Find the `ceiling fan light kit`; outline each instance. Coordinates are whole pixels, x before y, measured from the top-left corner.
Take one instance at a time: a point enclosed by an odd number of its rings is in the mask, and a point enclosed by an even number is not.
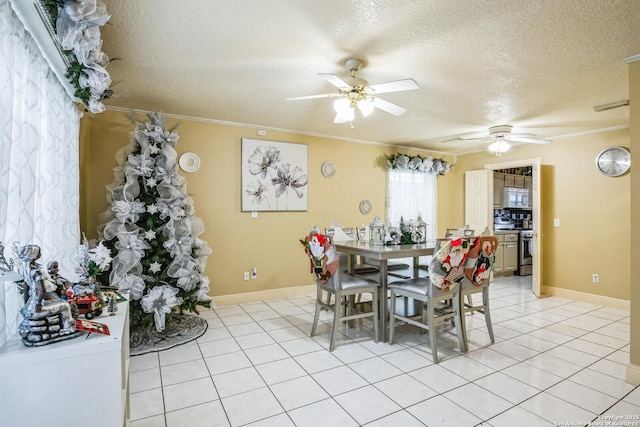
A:
[[[510,145],[503,139],[505,138],[501,138],[496,141],[490,144],[488,148],[489,151],[498,155],[508,151],[510,149]]]

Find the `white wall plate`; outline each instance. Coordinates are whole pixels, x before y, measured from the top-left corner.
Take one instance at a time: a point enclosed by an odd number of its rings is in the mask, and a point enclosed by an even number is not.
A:
[[[191,152],[186,152],[181,155],[179,160],[179,164],[182,170],[189,173],[192,173],[198,170],[200,166],[200,158],[195,153]]]
[[[331,162],[328,161],[323,163],[321,169],[322,173],[326,178],[330,178],[331,177],[335,174],[336,170],[336,169],[335,165]]]
[[[364,215],[366,215],[370,213],[372,209],[372,203],[368,200],[365,199],[360,202],[359,207],[360,212]]]

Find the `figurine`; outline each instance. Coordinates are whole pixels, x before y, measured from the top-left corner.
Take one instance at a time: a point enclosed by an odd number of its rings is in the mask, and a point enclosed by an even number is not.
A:
[[[116,314],[117,310],[117,303],[115,298],[114,295],[109,295],[108,298],[107,307],[107,311],[108,311],[110,316],[114,316]]]
[[[48,290],[44,276],[36,261],[40,256],[40,247],[36,245],[27,245],[19,249],[18,255],[24,266],[24,294],[25,304],[21,310],[24,319],[19,328],[23,343],[28,346],[40,346],[79,336],[81,332],[75,330],[73,318],[70,305],[64,301],[52,290]]]
[[[47,270],[49,275],[49,279],[56,287],[55,291],[59,297],[65,296],[65,292],[68,285],[71,282],[59,274],[59,264],[57,260],[52,260],[47,263]]]

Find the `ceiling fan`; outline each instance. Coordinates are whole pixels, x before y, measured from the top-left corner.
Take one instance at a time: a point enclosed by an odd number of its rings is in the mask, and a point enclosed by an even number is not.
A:
[[[509,142],[517,142],[539,144],[549,144],[553,141],[546,139],[538,138],[532,134],[515,134],[511,133],[513,127],[510,125],[499,125],[488,128],[489,136],[487,137],[473,138],[456,138],[449,140],[468,141],[480,141],[484,143],[491,143],[488,148],[489,152],[493,152],[498,155],[509,150],[510,147]]]
[[[356,106],[365,118],[377,108],[395,116],[403,115],[407,110],[397,105],[377,97],[378,94],[419,89],[418,84],[412,79],[406,79],[374,85],[369,85],[368,81],[359,78],[354,75],[363,65],[363,61],[356,58],[350,58],[345,61],[344,65],[351,73],[349,77],[343,79],[333,74],[325,73],[318,73],[319,76],[337,88],[336,92],[325,94],[287,98],[288,101],[322,98],[338,97],[334,102],[335,117],[334,123],[352,122],[355,116]]]

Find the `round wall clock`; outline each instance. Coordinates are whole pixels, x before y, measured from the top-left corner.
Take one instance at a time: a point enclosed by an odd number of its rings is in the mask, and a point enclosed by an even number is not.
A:
[[[630,168],[630,151],[623,147],[609,147],[598,154],[596,158],[596,166],[599,172],[600,172],[606,176],[615,177],[625,174]]]
[[[371,212],[372,208],[372,203],[368,200],[362,200],[359,205],[359,209],[362,214],[365,215],[369,214]]]
[[[331,162],[328,161],[323,163],[321,169],[322,173],[326,178],[330,178],[331,177],[335,174],[336,170],[336,169],[335,165]]]

